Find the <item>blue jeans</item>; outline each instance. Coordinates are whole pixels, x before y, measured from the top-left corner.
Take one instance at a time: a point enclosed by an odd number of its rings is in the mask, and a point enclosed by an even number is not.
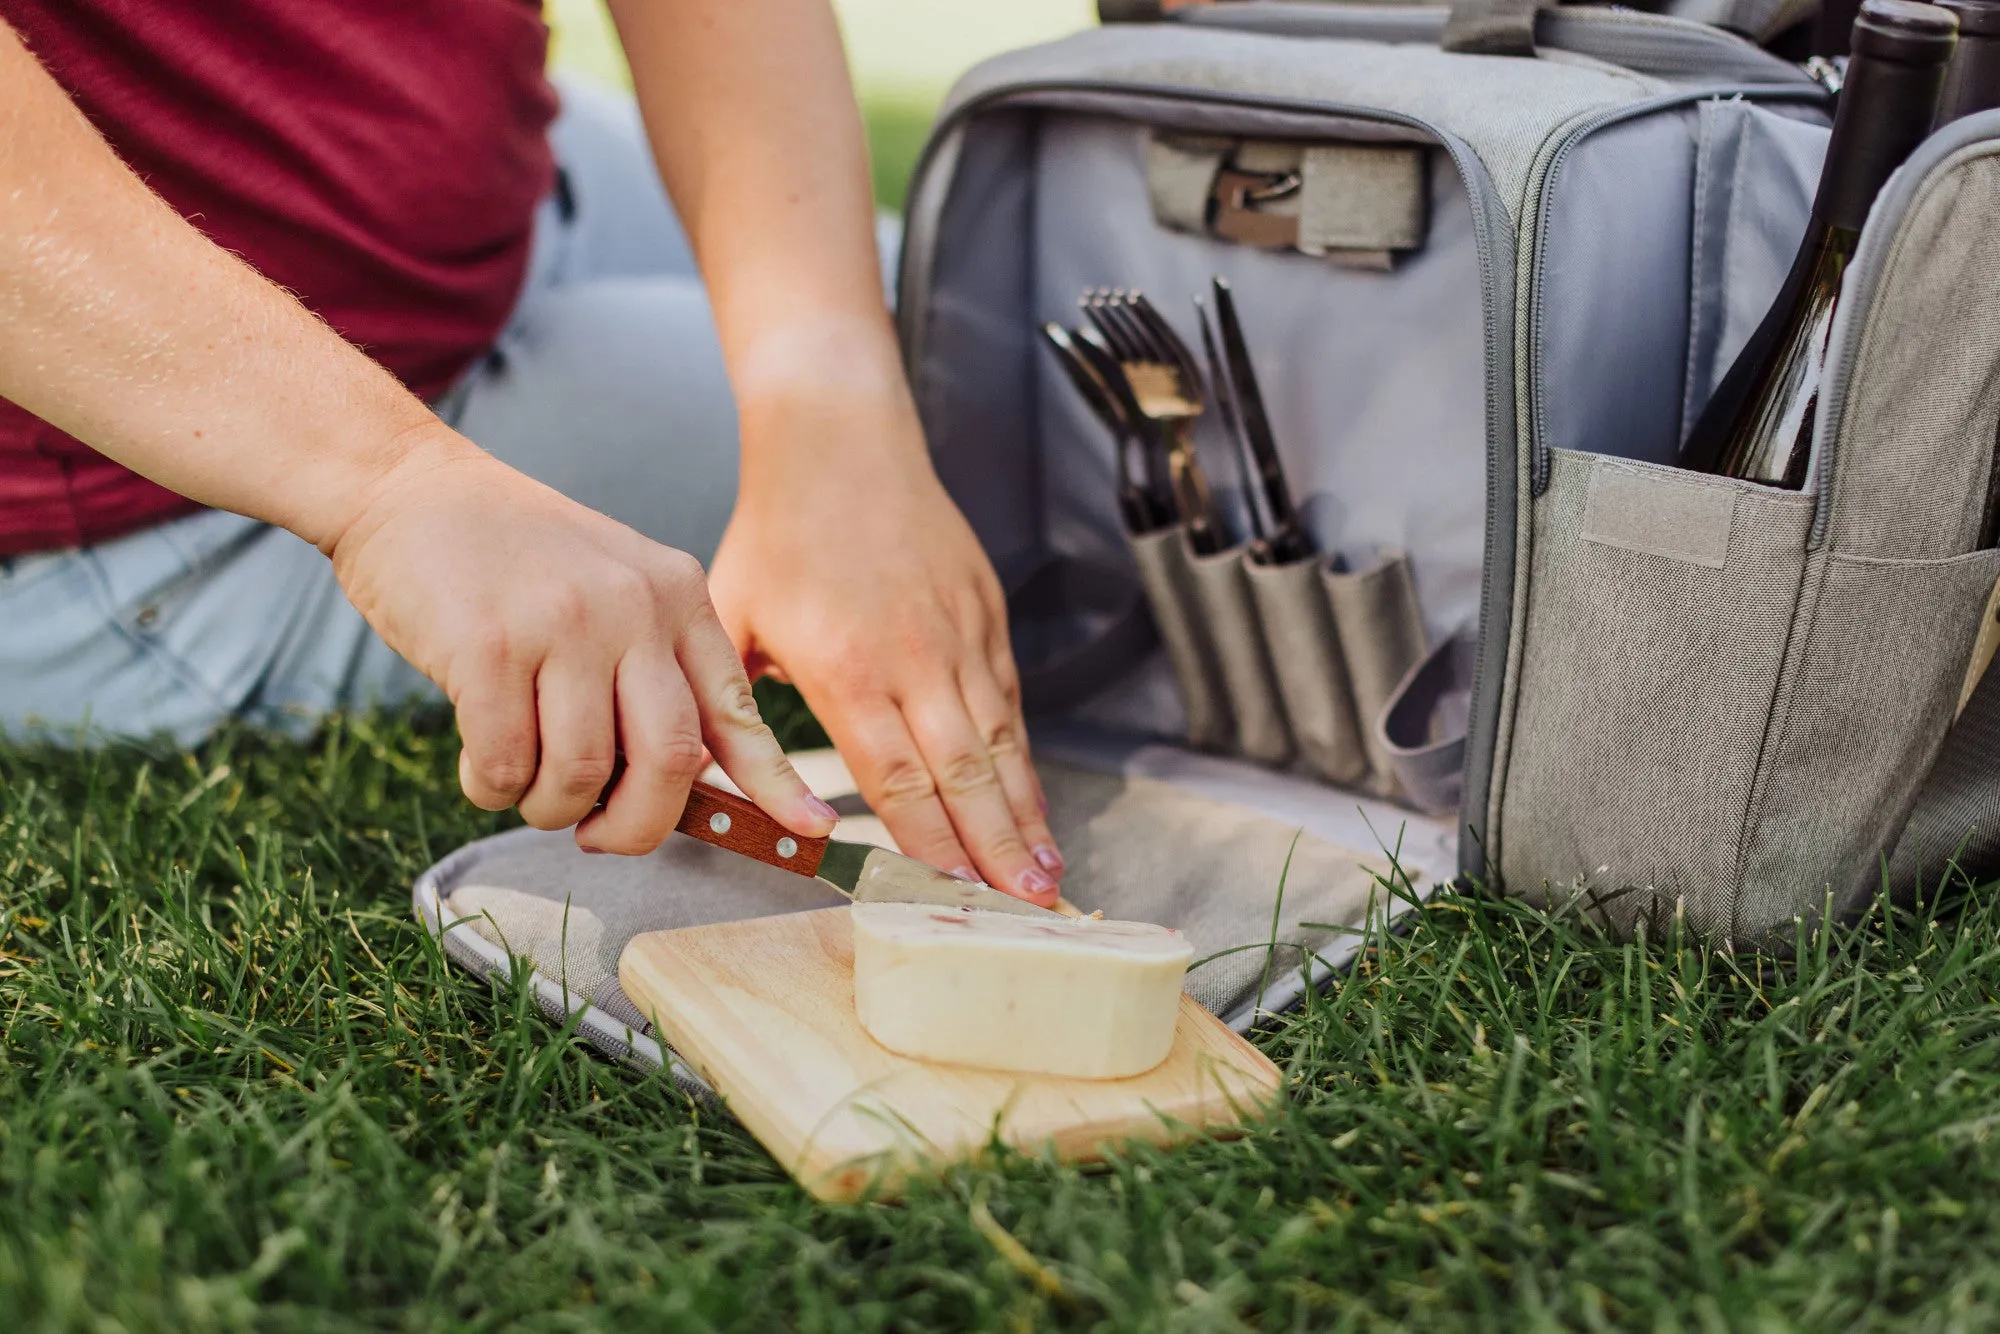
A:
[[[501,460],[655,539],[710,560],[733,506],[737,475],[736,416],[708,306],[685,237],[657,178],[632,103],[588,88],[564,87],[564,111],[550,132],[564,187],[540,208],[529,272],[516,308],[492,350],[434,405],[440,416]],[[12,738],[166,734],[189,745],[231,716],[301,735],[328,711],[436,695],[434,687],[379,640],[341,594],[328,562],[311,546],[281,529],[229,513],[207,510],[92,547],[0,561],[0,730]]]

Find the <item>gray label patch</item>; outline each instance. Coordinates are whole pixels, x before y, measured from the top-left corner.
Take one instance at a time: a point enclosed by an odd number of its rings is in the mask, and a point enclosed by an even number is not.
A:
[[[1600,460],[1590,478],[1582,536],[1587,541],[1717,569],[1725,567],[1736,498],[1734,490],[1621,466]]]

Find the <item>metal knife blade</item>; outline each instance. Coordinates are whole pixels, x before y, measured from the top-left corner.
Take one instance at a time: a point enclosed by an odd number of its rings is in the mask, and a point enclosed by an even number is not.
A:
[[[876,846],[797,836],[745,798],[697,780],[676,830],[704,842],[800,875],[817,878],[856,902],[901,902],[972,908],[1019,915],[1057,917],[1063,915],[986,885],[957,879],[913,858]]]
[[[1233,292],[1227,280],[1217,274],[1212,281],[1217,327],[1230,379],[1237,416],[1245,438],[1254,455],[1266,510],[1271,520],[1270,549],[1275,563],[1285,563],[1312,554],[1315,548],[1294,507],[1234,301]]]
[[[1201,297],[1194,298],[1200,340],[1218,413],[1237,465],[1244,506],[1249,516],[1251,550],[1254,557],[1267,550],[1272,527],[1266,512],[1267,507],[1257,475],[1257,465],[1236,410],[1232,384],[1219,352],[1207,308]]]

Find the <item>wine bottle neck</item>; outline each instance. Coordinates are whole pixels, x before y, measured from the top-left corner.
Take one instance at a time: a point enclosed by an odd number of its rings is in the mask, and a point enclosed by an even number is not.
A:
[[[1813,209],[1813,224],[1859,231],[1882,185],[1927,134],[1937,108],[1944,74],[1943,64],[1912,65],[1857,55],[1850,63],[1840,97],[1823,176]]]
[[[1968,26],[1962,31],[1946,80],[1937,121],[1939,125],[2000,105],[2000,4],[1989,8],[1985,22],[1991,25],[1991,31],[1979,31]]]

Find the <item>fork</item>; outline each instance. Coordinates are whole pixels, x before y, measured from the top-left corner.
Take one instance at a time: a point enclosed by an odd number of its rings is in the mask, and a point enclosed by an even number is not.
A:
[[[1203,378],[1187,346],[1142,293],[1120,289],[1088,289],[1078,303],[1115,356],[1142,416],[1152,426],[1156,441],[1167,455],[1169,479],[1194,552],[1207,555],[1221,549],[1209,486],[1193,447],[1190,428],[1205,408]]]

